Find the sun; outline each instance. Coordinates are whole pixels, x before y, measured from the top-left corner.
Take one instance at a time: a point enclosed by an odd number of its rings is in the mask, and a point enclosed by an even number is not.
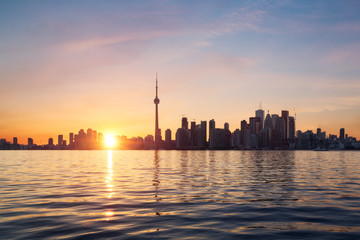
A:
[[[115,146],[116,142],[115,137],[113,135],[109,134],[110,135],[106,135],[105,138],[105,143],[106,147],[109,147],[110,148]]]

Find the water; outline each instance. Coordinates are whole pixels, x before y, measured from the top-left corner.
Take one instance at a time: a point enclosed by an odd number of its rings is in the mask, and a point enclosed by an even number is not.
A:
[[[0,151],[0,239],[207,239],[360,239],[360,152],[264,151]]]

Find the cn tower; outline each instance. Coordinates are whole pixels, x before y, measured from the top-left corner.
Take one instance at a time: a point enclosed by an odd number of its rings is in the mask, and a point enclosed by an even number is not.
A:
[[[157,73],[156,75],[156,96],[154,100],[155,108],[155,144],[158,145],[161,141],[161,130],[159,128],[158,111],[158,105],[160,102],[159,98],[158,97],[158,84]]]

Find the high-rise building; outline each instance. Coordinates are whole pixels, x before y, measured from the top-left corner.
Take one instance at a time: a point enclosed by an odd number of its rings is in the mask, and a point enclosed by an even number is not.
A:
[[[17,137],[13,137],[13,144],[16,145],[18,144],[18,140]]]
[[[280,117],[276,119],[276,123],[275,130],[278,131],[280,139],[282,140],[286,140],[286,130],[285,121],[283,117]]]
[[[263,129],[264,127],[264,110],[260,109],[259,109],[255,111],[255,117],[259,117],[260,119],[259,130]]]
[[[32,138],[28,138],[28,146],[30,146],[34,145],[33,140]]]
[[[285,139],[288,139],[289,137],[289,111],[285,110],[282,110],[282,115],[280,116],[284,119],[285,125]]]
[[[58,135],[58,146],[62,146],[63,144],[63,135]]]
[[[225,130],[229,130],[229,123],[227,122],[224,123],[224,128]]]
[[[211,140],[211,133],[214,128],[215,130],[215,120],[213,119],[212,118],[209,122],[209,143]]]
[[[165,139],[166,143],[170,143],[172,139],[171,138],[171,130],[169,129],[168,128],[165,132]]]
[[[271,117],[273,125],[273,129],[275,129],[276,125],[276,121],[279,116],[278,114],[272,114]]]
[[[155,108],[155,144],[158,145],[161,141],[161,130],[159,128],[158,109],[158,105],[160,102],[159,98],[158,97],[158,84],[157,73],[156,75],[156,96],[154,100]]]
[[[345,139],[345,130],[346,129],[342,128],[340,130],[340,139],[343,140]]]
[[[289,118],[289,138],[290,140],[294,140],[295,138],[295,134],[296,130],[295,125],[295,118],[291,116]]]
[[[192,121],[194,122],[191,122],[190,137],[190,142],[191,146],[197,146],[197,141],[196,126],[196,122]]]
[[[69,133],[69,145],[71,145],[72,146],[74,142],[74,134],[73,133]]]
[[[197,145],[202,148],[206,146],[207,140],[207,122],[205,121],[201,121],[201,124],[197,125],[197,130],[196,128],[197,134]]]
[[[186,117],[182,117],[182,128],[187,130],[188,128],[188,121]]]
[[[268,114],[267,114],[265,119],[264,128],[267,128],[271,130],[273,129],[273,125],[271,116],[270,115],[268,111]]]
[[[260,123],[261,119],[258,117],[250,117],[249,122],[251,133],[252,134],[258,135],[257,134],[259,133],[260,127]]]
[[[48,145],[51,146],[53,145],[53,138],[49,138],[48,141]]]

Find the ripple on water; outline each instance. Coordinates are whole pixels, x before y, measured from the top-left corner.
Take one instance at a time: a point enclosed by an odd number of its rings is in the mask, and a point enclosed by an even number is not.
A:
[[[360,152],[327,153],[323,155],[311,152],[241,151],[114,151],[110,154],[106,151],[21,151],[13,152],[1,151],[0,156],[0,181],[2,185],[0,192],[0,227],[1,237],[7,239],[184,239],[360,239],[360,199],[359,195],[360,185]]]

